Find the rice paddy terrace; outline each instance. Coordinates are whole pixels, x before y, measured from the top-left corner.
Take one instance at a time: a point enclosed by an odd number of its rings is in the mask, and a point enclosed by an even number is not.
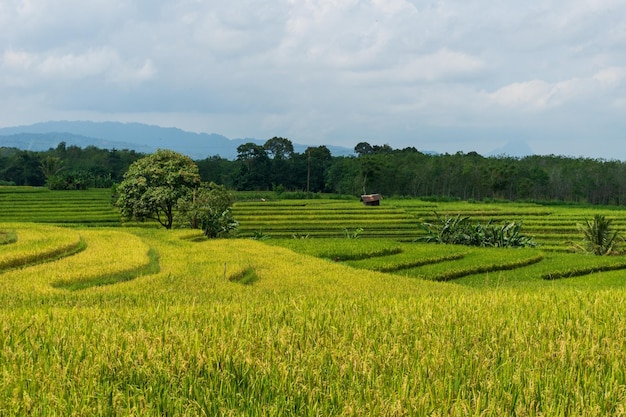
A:
[[[268,239],[267,243],[286,246],[298,251],[329,259],[340,261],[357,268],[402,274],[424,279],[447,281],[496,271],[523,270],[537,277],[552,279],[626,268],[626,259],[622,256],[597,258],[568,253],[572,246],[583,238],[576,226],[599,212],[611,219],[616,230],[626,231],[626,212],[622,207],[556,206],[510,203],[470,203],[464,202],[436,203],[417,200],[387,199],[379,206],[366,206],[355,200],[312,199],[306,200],[258,201],[238,201],[233,208],[234,218],[241,224],[237,233],[238,238]],[[78,227],[138,227],[159,228],[156,223],[123,223],[112,204],[110,190],[61,191],[24,187],[0,187],[0,222],[32,222],[50,225]],[[441,245],[430,246],[412,243],[425,232],[417,225],[422,221],[435,222],[435,214],[469,216],[473,221],[501,223],[515,221],[523,223],[522,233],[533,237],[538,244],[538,248],[513,251],[458,247]],[[340,251],[333,253],[333,246],[347,238],[362,241],[353,245],[365,248],[383,247],[380,252],[360,256],[359,260]],[[321,253],[313,248],[325,248]]]
[[[424,221],[435,222],[435,213],[452,216],[460,214],[481,222],[523,221],[523,233],[533,237],[546,250],[566,250],[570,243],[580,238],[577,225],[599,213],[611,219],[616,230],[626,231],[626,211],[624,207],[548,206],[533,204],[503,203],[434,203],[417,200],[387,199],[379,206],[365,206],[355,200],[312,199],[312,200],[244,201],[236,202],[233,211],[235,219],[240,223],[239,237],[251,237],[268,236],[274,238],[320,238],[345,237],[359,230],[359,238],[383,238],[411,241],[423,234],[417,223]],[[118,213],[111,203],[110,190],[96,189],[85,191],[53,191],[43,188],[19,187],[0,187],[0,221],[20,222],[20,221],[72,226],[120,226],[124,225],[157,227],[155,223],[122,223]]]
[[[102,189],[94,189],[83,191],[51,191],[46,188],[20,187],[0,187],[0,221],[31,222],[75,226],[117,226],[121,225],[119,214],[112,206],[110,190]]]
[[[0,415],[367,415],[502,416],[626,415],[626,323],[622,307],[626,302],[626,256],[590,257],[568,252],[569,242],[581,239],[575,226],[597,213],[606,215],[620,231],[626,229],[621,208],[544,206],[528,204],[444,203],[387,199],[378,207],[366,207],[355,201],[315,200],[237,202],[233,214],[240,223],[239,238],[206,240],[196,230],[165,230],[154,224],[123,224],[111,204],[109,191],[59,192],[9,187],[0,191]],[[433,220],[435,214],[463,214],[480,221],[524,221],[523,233],[534,236],[541,247],[519,249],[475,248],[412,242],[422,233],[416,223]]]
[[[434,203],[417,200],[390,199],[384,200],[381,206],[364,206],[357,201],[307,200],[268,202],[239,202],[234,207],[235,218],[240,222],[240,232],[242,236],[266,235],[279,238],[302,237],[343,237],[361,228],[360,238],[389,238],[404,241],[411,241],[425,233],[417,225],[421,222],[435,222],[436,214],[454,216],[458,214],[471,217],[473,221],[500,223],[514,221],[523,222],[523,233],[533,237],[546,250],[567,250],[571,243],[581,239],[577,225],[599,213],[611,219],[616,230],[626,231],[626,211],[623,207],[549,206],[534,204],[502,203]]]
[[[306,238],[331,238],[356,236],[363,238],[383,238],[409,242],[425,233],[418,225],[422,221],[435,222],[436,214],[454,216],[458,214],[471,217],[472,221],[501,223],[507,221],[523,222],[523,233],[533,237],[544,250],[567,250],[572,244],[580,239],[580,233],[576,226],[600,213],[613,221],[613,226],[618,230],[626,232],[626,210],[622,207],[561,206],[548,206],[533,204],[503,203],[434,203],[417,200],[390,199],[384,200],[381,206],[365,206],[355,200],[312,199],[312,200],[244,201],[236,202],[233,211],[235,219],[240,223],[238,237]],[[13,222],[31,222],[78,227],[92,226],[138,226],[157,227],[156,223],[122,223],[118,212],[111,204],[110,190],[96,189],[85,191],[53,191],[43,188],[19,187],[0,187],[0,221]]]

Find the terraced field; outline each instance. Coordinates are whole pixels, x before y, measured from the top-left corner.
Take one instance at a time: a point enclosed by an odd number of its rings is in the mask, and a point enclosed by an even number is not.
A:
[[[532,204],[501,203],[497,204],[459,202],[449,203],[431,203],[418,200],[388,199],[379,207],[367,207],[356,201],[314,200],[304,200],[280,202],[254,202],[236,203],[234,210],[235,217],[240,223],[240,235],[247,237],[265,235],[277,238],[325,237],[343,237],[359,228],[364,229],[360,235],[364,238],[390,238],[402,241],[412,241],[424,233],[417,225],[421,222],[436,222],[436,214],[454,216],[458,214],[471,217],[473,221],[501,223],[507,221],[518,221],[523,223],[523,234],[534,237],[544,250],[568,251],[573,242],[580,242],[581,236],[576,225],[593,218],[594,214],[602,214],[613,221],[613,227],[626,233],[626,211],[621,207],[551,206]]]
[[[346,230],[353,233],[358,227],[363,229],[362,237],[393,238],[412,240],[421,233],[416,226],[415,217],[404,210],[392,206],[366,207],[355,201],[317,200],[288,200],[276,202],[244,202],[236,203],[233,211],[235,218],[240,224],[240,235],[245,236],[252,236],[256,233],[265,234],[275,237],[302,237],[306,236],[320,238],[345,236]]]
[[[364,207],[357,202],[328,200],[236,203],[235,216],[241,223],[240,239],[206,240],[197,230],[165,230],[152,224],[112,227],[114,221],[99,222],[109,197],[106,191],[77,192],[73,201],[86,209],[65,211],[66,194],[24,189],[0,192],[0,310],[0,416],[37,415],[194,415],[379,416],[626,415],[626,323],[622,308],[626,301],[625,256],[599,257],[568,253],[566,241],[577,239],[576,223],[600,211],[624,228],[620,209],[504,204],[434,203],[386,199],[382,207]],[[527,234],[535,234],[542,247],[527,249],[474,248],[411,242],[420,233],[415,222],[434,218],[432,213],[466,214],[481,220],[523,220]],[[46,214],[32,204],[21,204],[21,210],[9,210],[15,201],[39,201]],[[89,205],[102,207],[87,215]]]
[[[52,288],[82,289],[92,286],[108,285],[135,278],[143,274],[158,272],[157,255],[137,236],[120,230],[99,230],[93,229],[79,231],[57,227],[32,224],[0,223],[0,230],[17,230],[18,239],[14,244],[0,245],[0,274],[3,274],[1,289],[13,294],[51,291]]]
[[[580,234],[576,225],[592,218],[594,214],[602,214],[611,219],[616,229],[626,232],[626,210],[622,207],[546,206],[533,204],[501,203],[497,204],[460,202],[446,203],[434,203],[417,200],[387,199],[379,207],[367,207],[355,200],[313,199],[309,200],[257,201],[243,201],[235,203],[233,211],[235,219],[240,223],[239,237],[305,238],[328,238],[345,237],[361,230],[359,238],[387,238],[409,242],[422,235],[423,231],[418,226],[419,221],[435,221],[435,212],[444,215],[467,215],[476,221],[486,222],[523,221],[523,233],[534,237],[544,251],[567,251],[572,242],[580,241]],[[22,221],[73,226],[122,226],[117,210],[111,206],[111,194],[109,190],[94,189],[82,192],[68,191],[52,191],[28,187],[0,187],[0,221],[9,222]],[[124,223],[125,226],[137,226],[158,227],[155,223]]]
[[[103,226],[120,226],[120,218],[118,212],[112,207],[110,190],[104,189],[95,189],[84,191],[51,191],[46,188],[22,187],[0,187],[0,221],[24,222],[34,222],[58,225]]]
[[[534,237],[544,250],[566,250],[571,246],[571,242],[579,242],[581,237],[576,224],[583,224],[587,218],[591,220],[595,214],[602,214],[613,221],[613,226],[618,230],[626,233],[626,211],[624,207],[569,206],[563,205],[546,206],[537,204],[503,203],[495,204],[458,202],[460,203],[417,204],[413,201],[393,201],[394,206],[402,208],[416,217],[431,222],[435,220],[434,211],[442,215],[448,214],[452,216],[459,214],[470,216],[473,220],[482,222],[493,221],[497,223],[507,221],[519,221],[523,223],[523,233]]]

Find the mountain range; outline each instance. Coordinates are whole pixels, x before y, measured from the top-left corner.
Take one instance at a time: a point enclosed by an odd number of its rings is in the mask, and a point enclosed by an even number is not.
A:
[[[217,155],[230,160],[237,158],[237,147],[245,143],[254,143],[262,146],[268,139],[261,140],[249,138],[241,139],[230,139],[220,134],[194,133],[175,128],[168,128],[136,123],[77,121],[50,121],[30,125],[0,128],[0,147],[13,147],[26,150],[42,151],[57,147],[60,142],[81,147],[94,146],[104,149],[127,149],[150,154],[160,148],[175,150],[197,160]],[[352,149],[338,146],[326,145],[334,156],[350,155],[354,153]],[[294,144],[294,152],[303,153],[310,145]]]
[[[233,161],[238,156],[237,147],[245,143],[254,143],[262,146],[268,139],[239,138],[233,139],[214,133],[194,133],[171,127],[163,127],[136,123],[78,121],[49,121],[30,125],[0,128],[0,147],[10,147],[34,151],[43,151],[56,147],[61,142],[83,148],[93,146],[103,149],[127,149],[149,154],[160,148],[170,149],[189,156],[193,159],[199,160],[216,155]],[[534,153],[524,141],[513,141],[487,154],[491,156],[505,156],[523,157]],[[354,155],[354,149],[332,145],[326,145],[333,156],[343,156]],[[294,151],[302,154],[310,145],[293,143]],[[434,155],[438,152],[421,150]]]

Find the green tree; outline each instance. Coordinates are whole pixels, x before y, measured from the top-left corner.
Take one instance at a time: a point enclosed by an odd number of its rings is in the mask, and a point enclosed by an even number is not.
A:
[[[281,189],[285,188],[290,189],[294,188],[291,174],[293,173],[293,164],[294,148],[292,142],[288,139],[280,137],[274,137],[266,141],[263,147],[270,159],[268,163],[269,169],[267,179],[273,189]]]
[[[184,199],[179,200],[178,205],[179,216],[193,229],[201,228],[206,237],[213,238],[222,236],[235,229],[238,225],[232,215],[231,208],[234,201],[233,197],[224,186],[213,182],[209,183],[204,183],[197,189],[192,192],[191,199]]]
[[[62,172],[56,175],[50,176],[47,180],[48,187],[52,190],[85,190],[94,182],[93,175],[83,170],[71,170],[73,171]]]
[[[305,152],[307,160],[307,184],[308,182],[307,190],[314,192],[326,192],[326,179],[325,177],[332,160],[332,156],[330,151],[325,145],[315,147],[308,147]]]
[[[238,154],[236,162],[240,163],[238,171],[235,174],[234,182],[236,187],[240,190],[258,190],[269,189],[269,165],[270,160],[264,147],[251,142],[240,145],[237,149]]]
[[[202,181],[207,182],[214,182],[218,184],[223,184],[229,188],[233,188],[233,177],[236,166],[234,162],[216,155],[200,160],[196,161]]]
[[[279,160],[292,158],[294,151],[293,143],[288,139],[280,137],[273,137],[265,142],[263,147],[271,158]]]
[[[40,163],[41,169],[47,181],[53,176],[57,175],[64,169],[63,162],[59,157],[46,156]]]
[[[333,159],[332,163],[327,172],[327,184],[331,192],[340,194],[355,195],[361,195],[360,172],[359,161],[354,157],[350,156],[348,157],[337,157]]]
[[[179,201],[191,198],[193,192],[200,184],[200,177],[197,165],[188,157],[170,150],[158,150],[158,151],[134,162],[125,174],[123,180],[117,188],[117,195],[116,204],[124,218],[141,221],[148,219],[154,219],[167,229],[171,229],[174,221],[174,211]]]
[[[374,191],[375,185],[372,185],[377,182],[382,175],[383,168],[386,162],[385,160],[385,156],[374,154],[366,154],[359,157],[358,160],[360,167],[360,174],[362,189],[362,194],[368,194],[368,192],[383,192],[383,190],[379,188]]]
[[[374,153],[374,151],[371,145],[367,142],[359,142],[355,147],[354,149],[355,153],[359,156],[368,155]]]
[[[17,151],[7,162],[1,173],[3,180],[19,185],[40,186],[45,185],[45,178],[42,170],[41,172],[39,155],[37,153],[29,151]]]

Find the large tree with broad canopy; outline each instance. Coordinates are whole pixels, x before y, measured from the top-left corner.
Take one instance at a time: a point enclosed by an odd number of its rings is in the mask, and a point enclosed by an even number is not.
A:
[[[117,188],[117,197],[116,204],[119,208],[123,217],[130,220],[144,221],[148,219],[154,219],[167,229],[171,229],[174,221],[174,212],[179,200],[188,200],[194,191],[201,183],[198,167],[192,159],[174,151],[160,149],[154,153],[134,162],[125,174],[123,180]]]

